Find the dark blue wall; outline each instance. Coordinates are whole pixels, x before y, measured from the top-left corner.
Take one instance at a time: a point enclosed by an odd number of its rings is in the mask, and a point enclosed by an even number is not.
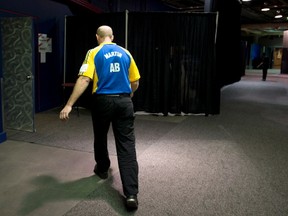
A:
[[[62,85],[64,78],[64,52],[65,16],[75,16],[88,15],[92,13],[91,10],[86,9],[68,0],[0,0],[0,17],[33,17],[35,28],[35,72],[34,76],[35,90],[35,111],[36,113],[57,107],[62,106],[64,102],[64,97]],[[99,13],[120,12],[127,10],[130,11],[166,11],[170,10],[159,0],[89,0],[93,6],[99,9]],[[52,38],[52,53],[46,53],[46,63],[40,63],[40,55],[38,52],[38,33],[44,33],[50,38]],[[0,143],[6,139],[6,135],[3,131],[3,124],[2,115],[0,117]],[[0,99],[0,114],[2,114],[2,98]],[[2,67],[0,61],[0,77],[2,77]],[[0,88],[0,97],[2,92]]]
[[[2,106],[3,108],[2,101],[2,81],[3,73],[1,69],[0,70],[0,143],[4,142],[7,138],[6,133],[3,129],[3,121],[2,117],[3,117],[2,111],[3,113]],[[2,53],[1,51],[0,54],[0,67],[2,64]],[[0,41],[2,41],[1,34],[2,36],[1,31],[1,27],[0,30]],[[0,50],[2,51],[2,47],[0,42]]]
[[[55,1],[47,0],[24,0],[26,1],[18,0],[0,0],[0,17],[24,17],[28,16],[34,18],[35,30],[35,66],[34,82],[35,84],[35,113],[40,112],[59,106],[62,102],[61,85],[63,78],[64,56],[64,37],[65,15],[73,15],[68,7]],[[46,53],[46,63],[40,63],[40,56],[38,52],[38,33],[44,33],[50,38],[52,38],[52,53]]]
[[[55,2],[57,1],[45,0],[37,1],[39,0],[0,0],[0,17],[33,17],[35,28],[35,55],[36,59],[34,60],[35,64],[35,72],[34,76],[35,90],[35,112],[39,112],[59,106],[62,102],[62,90],[61,85],[63,77],[64,53],[64,37],[65,15],[72,15],[71,11],[66,5]],[[46,63],[40,64],[38,50],[38,33],[44,33],[51,37],[53,41],[52,53],[47,53]],[[2,92],[0,92],[1,96],[0,105],[0,144],[7,139],[7,138],[3,128]],[[2,79],[2,65],[0,61],[0,76]]]
[[[0,17],[23,16],[29,16],[34,18],[35,28],[35,51],[36,55],[35,64],[35,72],[34,76],[35,82],[35,111],[36,113],[60,106],[63,104],[63,90],[61,85],[64,79],[64,43],[65,21],[65,16],[78,15],[89,15],[90,11],[68,0],[63,1],[59,0],[0,0]],[[168,8],[163,5],[160,0],[120,0],[90,0],[89,2],[101,12],[116,12],[128,10],[129,11],[159,11],[168,10]],[[40,63],[40,54],[38,53],[37,38],[38,33],[44,33],[50,38],[52,38],[52,53],[46,53],[46,63]]]

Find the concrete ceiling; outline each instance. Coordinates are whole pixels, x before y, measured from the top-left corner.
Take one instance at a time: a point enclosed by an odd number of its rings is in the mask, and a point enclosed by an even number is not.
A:
[[[242,8],[241,17],[242,25],[241,27],[243,35],[247,35],[268,36],[282,36],[284,31],[288,30],[288,0],[252,0],[249,2],[242,2]],[[262,7],[266,7],[270,9],[269,11],[261,11]],[[281,14],[283,18],[275,18],[276,14]]]
[[[253,0],[246,2],[239,0],[239,2],[241,5],[241,28],[243,36],[255,35],[260,36],[283,36],[283,31],[288,30],[288,0]],[[196,12],[204,12],[205,0],[160,0],[165,4],[172,8],[174,10]],[[270,10],[265,12],[261,11],[264,6],[270,8]],[[283,18],[275,18],[275,14],[281,14]]]

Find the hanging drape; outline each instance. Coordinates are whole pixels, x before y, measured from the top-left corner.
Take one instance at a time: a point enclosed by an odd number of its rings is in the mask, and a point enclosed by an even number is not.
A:
[[[139,89],[133,99],[136,111],[144,111],[152,113],[162,113],[166,115],[169,113],[179,114],[180,113],[193,113],[216,114],[219,110],[219,89],[216,84],[215,55],[215,44],[216,18],[217,14],[213,13],[159,13],[155,12],[149,13],[134,13],[130,12],[128,18],[128,48],[134,56],[142,76]]]
[[[127,37],[128,49],[134,57],[139,68],[141,76],[140,86],[133,99],[135,111],[145,111],[151,113],[162,113],[167,116],[170,113],[176,114],[185,113],[197,114],[202,113],[207,115],[219,113],[220,90],[216,81],[215,58],[215,38],[217,23],[217,13],[181,13],[159,12],[147,12],[143,13],[135,12],[129,12],[128,14],[124,13],[100,14],[93,17],[67,17],[66,24],[66,80],[73,81],[76,77],[80,66],[87,50],[96,45],[95,33],[98,26],[104,24],[110,25],[114,29],[115,42],[121,46],[125,46],[125,36]],[[129,28],[126,36],[125,28]]]

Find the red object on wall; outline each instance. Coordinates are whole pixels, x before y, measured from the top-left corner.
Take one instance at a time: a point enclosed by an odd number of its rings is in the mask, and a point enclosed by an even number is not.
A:
[[[73,2],[71,3],[76,4],[89,10],[96,13],[100,13],[103,12],[101,9],[90,3],[85,0],[66,0],[69,2]]]

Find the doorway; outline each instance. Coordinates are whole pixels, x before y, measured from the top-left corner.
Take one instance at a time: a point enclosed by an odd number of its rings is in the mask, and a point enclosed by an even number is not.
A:
[[[9,17],[9,18],[0,18],[1,30],[2,62],[1,68],[3,76],[2,81],[3,85],[2,90],[3,118],[4,128],[34,132],[35,131],[34,120],[34,46],[33,19],[29,17]]]

